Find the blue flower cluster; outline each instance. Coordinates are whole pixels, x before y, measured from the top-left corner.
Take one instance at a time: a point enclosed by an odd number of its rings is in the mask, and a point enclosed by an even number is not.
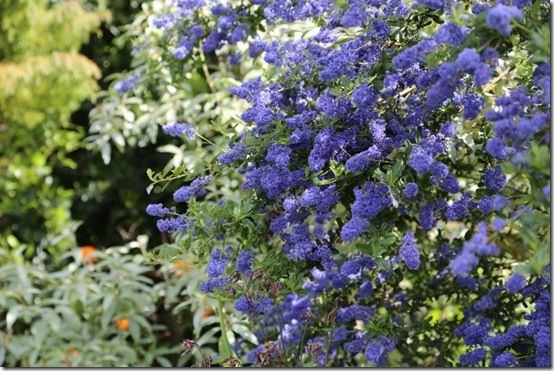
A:
[[[203,196],[206,192],[204,186],[211,181],[211,176],[203,176],[193,180],[190,185],[184,186],[180,188],[174,192],[173,197],[175,202],[186,202],[191,198],[197,196]]]
[[[463,338],[466,345],[474,349],[461,356],[460,361],[464,366],[475,366],[480,362],[484,361],[489,351],[491,355],[491,367],[508,367],[512,366],[525,367],[550,367],[551,352],[550,337],[551,331],[549,314],[551,302],[550,292],[547,288],[549,284],[548,272],[545,271],[545,276],[541,276],[527,285],[523,277],[516,274],[509,278],[505,287],[501,285],[491,290],[478,300],[464,314],[466,320],[454,330],[456,335]],[[506,291],[517,296],[533,300],[535,308],[533,312],[524,315],[524,322],[510,326],[503,332],[495,332],[492,320],[486,317],[488,315],[492,316],[494,312],[500,310],[498,306],[501,295]],[[530,346],[529,351],[531,355],[521,357],[520,352]],[[507,315],[513,316],[513,312]]]
[[[415,270],[419,268],[420,264],[420,255],[416,245],[415,244],[414,234],[410,231],[402,240],[402,245],[400,248],[400,255],[402,259],[406,265],[410,270]]]
[[[140,79],[140,74],[141,73],[137,72],[136,73],[126,79],[117,82],[114,86],[114,90],[118,93],[124,93],[132,90],[138,83]]]
[[[467,275],[478,265],[479,261],[478,256],[497,255],[499,252],[498,246],[487,243],[487,225],[484,223],[479,223],[477,231],[469,241],[465,242],[461,251],[451,262],[452,273],[456,276],[463,276]]]
[[[310,275],[311,279],[304,284],[306,295],[290,294],[284,297],[282,302],[268,310],[264,306],[264,313],[259,318],[263,326],[257,334],[259,341],[264,344],[254,349],[248,354],[247,359],[256,360],[255,355],[267,351],[268,339],[275,343],[281,351],[283,347],[293,349],[304,341],[308,344],[319,344],[325,347],[329,344],[329,351],[313,354],[314,349],[308,345],[298,357],[311,357],[317,365],[322,366],[334,361],[340,350],[355,354],[360,353],[365,354],[367,360],[382,366],[386,361],[388,354],[394,350],[395,341],[387,337],[381,336],[373,338],[366,337],[367,332],[357,330],[355,324],[362,322],[367,323],[373,320],[377,310],[376,306],[364,305],[370,298],[373,291],[373,284],[367,277],[380,275],[374,260],[365,255],[357,255],[346,260],[341,266],[335,263],[324,270],[313,268]],[[355,292],[358,303],[351,305],[337,308],[327,319],[336,324],[329,338],[318,335],[314,336],[311,328],[317,312],[317,305],[319,298],[329,295],[340,296],[341,291]],[[244,313],[246,299],[241,297],[239,306]],[[267,336],[271,333],[277,333],[276,339]],[[251,314],[258,309],[250,307]],[[376,281],[377,286],[383,284]]]
[[[507,6],[501,3],[491,8],[487,13],[486,20],[487,24],[489,27],[498,31],[505,36],[508,36],[511,32],[511,23],[510,25],[512,19],[517,19],[521,20],[523,17],[522,11],[515,6]]]
[[[195,129],[191,126],[187,124],[174,123],[172,124],[167,124],[162,127],[165,134],[175,137],[180,137],[184,135],[190,140],[194,139],[195,135]]]
[[[368,323],[386,323],[389,328],[411,326],[413,318],[403,312],[413,294],[396,285],[403,278],[416,285],[422,275],[438,270],[434,283],[451,277],[461,289],[474,293],[492,285],[491,271],[477,269],[483,262],[499,264],[500,248],[488,238],[506,230],[506,218],[523,224],[529,210],[507,198],[513,181],[504,172],[513,165],[528,167],[530,143],[549,143],[548,128],[550,120],[550,75],[548,63],[539,64],[533,71],[533,87],[516,87],[492,101],[489,92],[502,72],[500,60],[508,57],[513,24],[522,19],[527,1],[475,5],[463,20],[453,15],[451,7],[461,3],[438,0],[418,0],[410,7],[398,0],[332,2],[328,0],[254,0],[234,5],[213,1],[176,1],[178,12],[156,18],[155,24],[174,45],[173,57],[182,60],[197,52],[210,53],[238,42],[248,42],[248,56],[271,64],[271,77],[253,79],[231,89],[231,93],[251,104],[240,116],[249,128],[218,159],[220,166],[235,168],[242,177],[242,189],[251,191],[270,233],[261,240],[279,247],[304,283],[301,290],[286,291],[274,283],[249,287],[258,291],[239,296],[234,309],[256,319],[260,345],[246,355],[248,362],[264,366],[279,364],[284,354],[297,352],[292,359],[299,366],[307,357],[320,367],[345,358],[339,354],[364,353],[366,360],[382,367],[395,347],[406,346],[401,332],[375,335]],[[541,277],[528,285],[526,276],[514,275],[503,285],[494,288],[474,303],[454,333],[471,349],[459,359],[463,365],[475,365],[489,359],[492,366],[546,365],[545,301],[546,284]],[[264,266],[263,259],[256,260],[257,250],[238,242],[235,248],[213,249],[207,269],[209,280],[202,285],[203,292],[222,291],[234,296],[227,269],[235,258],[238,277],[258,277],[255,266]],[[513,326],[504,334],[494,334],[498,327],[488,313],[496,307],[498,296],[506,294],[536,299],[535,312],[526,316],[527,324]],[[267,25],[313,18],[319,27],[312,36],[281,42],[255,34],[262,18]],[[200,177],[174,191],[174,201],[180,203],[205,194],[210,177]],[[157,221],[160,230],[170,232],[207,228],[182,215]],[[534,355],[522,362],[512,350],[522,337],[535,339]],[[194,137],[194,128],[181,124],[163,126],[168,135]],[[163,219],[171,212],[162,204],[148,205],[147,213]],[[445,238],[447,226],[462,226],[468,230],[466,237]],[[405,21],[426,22],[426,33],[401,26]],[[467,127],[483,127],[477,138],[458,137]],[[495,34],[499,42],[475,45],[481,34]],[[203,21],[200,13],[209,9],[211,18]],[[425,254],[436,249],[432,259]]]
[[[200,287],[201,291],[208,293],[213,293],[217,289],[222,291],[226,287],[230,280],[229,276],[224,275],[228,265],[232,257],[232,247],[228,247],[224,249],[217,248],[212,251],[210,260],[207,267],[207,271],[209,278],[208,280],[202,283]]]

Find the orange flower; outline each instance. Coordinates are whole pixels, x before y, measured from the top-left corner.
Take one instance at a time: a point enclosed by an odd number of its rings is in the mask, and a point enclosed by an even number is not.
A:
[[[86,245],[82,247],[81,252],[80,254],[81,258],[86,260],[88,264],[91,264],[95,262],[96,258],[97,257],[91,257],[93,256],[88,257],[89,255],[94,253],[97,251],[95,247],[88,245]]]
[[[174,267],[175,265],[174,274],[177,276],[190,272],[190,262],[192,261],[191,257],[186,259],[175,262]]]
[[[124,331],[128,330],[129,325],[129,321],[127,317],[125,317],[121,319],[117,318],[115,320],[116,326],[117,326],[119,330]]]
[[[67,353],[71,356],[75,356],[79,355],[79,352],[75,346],[71,345],[70,345],[67,350]]]
[[[204,319],[211,316],[211,315],[215,313],[214,312],[212,308],[209,307],[205,309],[201,318],[202,319]]]

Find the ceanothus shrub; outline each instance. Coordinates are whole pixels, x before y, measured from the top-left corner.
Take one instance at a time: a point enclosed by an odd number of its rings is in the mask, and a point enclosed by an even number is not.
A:
[[[223,300],[233,298],[235,312],[243,313],[258,339],[257,345],[243,338],[220,349],[221,357],[256,366],[550,366],[550,267],[549,262],[550,164],[550,125],[549,4],[544,1],[500,1],[496,3],[432,0],[405,2],[398,0],[252,0],[238,3],[203,0],[175,0],[173,11],[159,16],[154,25],[163,30],[166,53],[161,63],[174,68],[196,68],[203,57],[263,60],[262,76],[233,87],[230,92],[251,104],[236,120],[247,126],[202,174],[193,174],[173,193],[175,205],[150,204],[146,212],[158,218],[159,230],[176,234],[176,243],[186,248],[194,240],[205,248],[192,251],[201,257],[210,255],[206,268],[209,278],[200,289]],[[281,24],[312,23],[313,31],[293,38],[272,34]],[[241,176],[239,199],[222,199],[217,188],[225,186],[230,173]],[[169,123],[164,129],[169,135],[192,138],[195,131],[189,126]],[[138,73],[115,88],[127,92],[141,80]]]

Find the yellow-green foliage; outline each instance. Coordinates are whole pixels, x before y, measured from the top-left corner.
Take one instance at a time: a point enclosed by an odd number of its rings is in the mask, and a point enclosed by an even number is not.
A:
[[[18,123],[31,126],[43,122],[47,119],[57,120],[62,124],[68,122],[70,113],[78,108],[82,101],[93,94],[97,87],[95,80],[100,77],[100,71],[94,63],[85,57],[77,54],[69,54],[57,52],[46,56],[33,56],[26,59],[23,63],[0,62],[0,118],[9,123]]]
[[[93,62],[78,54],[79,47],[88,40],[90,33],[97,29],[102,21],[109,19],[109,12],[101,10],[87,10],[79,0],[70,0],[62,1],[50,6],[48,0],[0,0],[0,32],[4,35],[0,39],[0,119],[9,124],[35,125],[47,119],[58,121],[62,126],[68,122],[70,113],[76,109],[83,100],[92,95],[97,87],[95,82],[100,76],[99,69]]]
[[[70,214],[72,191],[61,187],[53,174],[55,168],[76,166],[67,155],[79,147],[83,131],[70,122],[71,115],[84,100],[92,96],[98,87],[96,81],[100,76],[100,70],[92,61],[78,53],[81,46],[109,15],[106,11],[86,8],[81,0],[0,0],[0,118],[0,171],[3,175],[0,179],[0,194],[8,197],[0,197],[0,249],[2,237],[17,238],[29,245],[48,244],[59,250],[68,249],[74,242],[73,234],[75,227]]]
[[[79,0],[70,0],[62,1],[50,7],[46,0],[0,0],[0,32],[4,35],[0,39],[0,59],[19,61],[29,56],[47,55],[55,51],[77,52],[82,44],[88,41],[90,33],[97,30],[102,21],[109,21],[110,13],[104,10],[87,10]]]

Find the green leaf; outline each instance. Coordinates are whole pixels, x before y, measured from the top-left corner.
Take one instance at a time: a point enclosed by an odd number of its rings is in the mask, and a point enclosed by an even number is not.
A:
[[[425,319],[428,319],[431,325],[434,325],[435,324],[441,319],[442,315],[442,309],[440,308],[434,308],[430,310],[429,311],[425,317]]]
[[[8,312],[6,316],[6,325],[8,329],[11,329],[13,325],[16,321],[22,311],[22,307],[18,305],[19,306],[12,307]]]
[[[233,353],[229,346],[225,337],[226,336],[222,334],[219,339],[218,342],[218,350],[220,355],[218,358],[226,359],[232,356]]]
[[[162,356],[159,356],[155,358],[158,363],[163,367],[167,367],[168,368],[173,367],[173,366],[170,361],[166,358]]]
[[[141,330],[139,325],[137,321],[135,320],[136,318],[137,317],[133,316],[129,319],[129,332],[131,336],[136,343],[139,343],[141,339]]]

